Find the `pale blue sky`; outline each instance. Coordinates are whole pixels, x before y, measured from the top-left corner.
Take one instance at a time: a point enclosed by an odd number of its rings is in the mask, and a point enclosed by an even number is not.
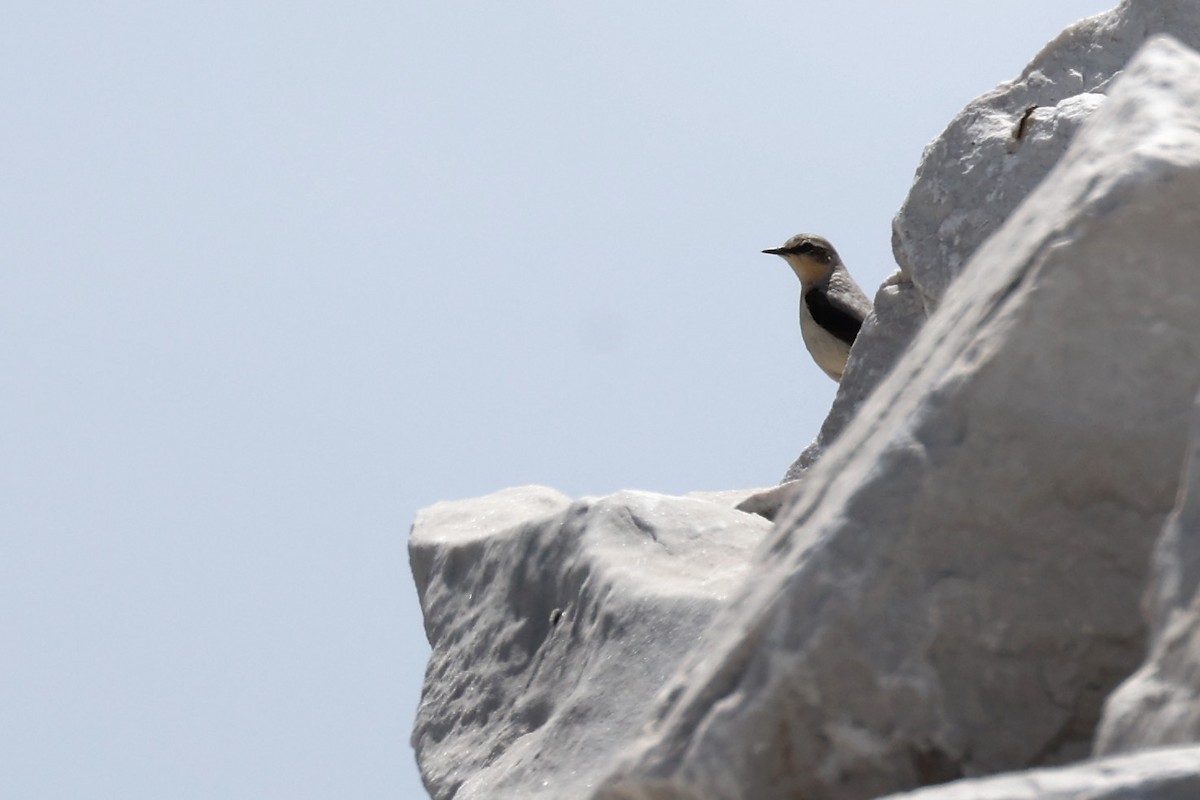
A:
[[[0,261],[0,364],[8,389],[0,395],[0,749],[6,796],[44,800],[92,798],[418,798],[421,794],[408,738],[427,652],[404,546],[418,507],[525,483],[546,483],[577,497],[631,487],[669,492],[770,485],[816,432],[835,388],[804,355],[796,323],[796,280],[781,262],[758,253],[803,229],[830,236],[870,294],[891,270],[890,225],[924,146],[970,98],[1013,76],[1066,23],[1108,7],[1100,0],[946,2],[566,3],[85,3],[8,1],[0,34]]]

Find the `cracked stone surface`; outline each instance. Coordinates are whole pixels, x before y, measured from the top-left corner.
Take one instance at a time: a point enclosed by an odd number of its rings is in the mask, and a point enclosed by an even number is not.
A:
[[[686,651],[705,644],[707,624],[720,604],[747,573],[750,553],[771,526],[764,518],[732,509],[746,492],[680,498],[635,491],[575,502],[546,487],[523,487],[471,500],[437,504],[419,513],[410,538],[410,555],[432,651],[412,739],[426,785],[434,799],[586,797],[620,747],[635,735],[653,700]]]
[[[577,797],[598,800],[861,800],[939,783],[893,800],[1195,800],[1197,751],[1144,749],[1200,739],[1199,449],[1200,411],[1192,411],[1200,380],[1200,56],[1158,31],[1200,46],[1200,0],[1133,1],[1073,26],[1044,48],[1017,80],[973,102],[927,150],[910,197],[895,224],[899,270],[882,288],[820,437],[776,489],[670,497],[635,491],[573,501],[550,488],[528,487],[424,509],[414,524],[409,553],[433,650],[413,737],[426,786],[436,799]],[[1149,584],[1149,624],[1139,609]]]
[[[857,342],[833,406],[818,435],[786,471],[784,481],[797,480],[837,438],[890,369],[981,244],[995,232],[1059,161],[1083,123],[1102,106],[1111,84],[1135,52],[1151,36],[1165,33],[1194,49],[1200,49],[1200,3],[1195,0],[1127,0],[1112,10],[1073,24],[1043,48],[1016,78],[972,101],[924,151],[911,188],[893,223],[893,253],[900,268],[880,289],[875,299],[876,319],[867,325]]]
[[[1068,762],[1088,755],[1104,698],[1143,658],[1146,631],[1137,606],[1147,578],[1151,548],[1174,501],[1192,400],[1200,386],[1200,99],[1200,57],[1168,39],[1148,42],[1052,173],[976,255],[904,356],[832,448],[809,472],[752,569],[755,575],[717,616],[712,628],[725,633],[687,659],[643,735],[632,745],[597,797],[613,800],[676,798],[855,800],[951,779]]]

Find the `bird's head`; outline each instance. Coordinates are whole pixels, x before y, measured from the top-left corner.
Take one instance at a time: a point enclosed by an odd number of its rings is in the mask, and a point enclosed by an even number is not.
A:
[[[820,282],[828,278],[841,261],[836,251],[827,239],[813,234],[799,234],[790,238],[781,247],[763,250],[762,253],[777,255],[785,259],[803,284],[807,285]]]

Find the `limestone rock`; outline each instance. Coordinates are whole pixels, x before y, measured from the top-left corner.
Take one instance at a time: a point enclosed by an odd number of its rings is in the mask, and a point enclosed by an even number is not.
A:
[[[1125,0],[1115,10],[1075,23],[1048,44],[1017,77],[970,103],[924,151],[911,189],[893,223],[893,251],[900,269],[881,289],[875,300],[877,324],[867,326],[856,345],[834,404],[817,438],[788,469],[784,480],[796,480],[840,434],[942,298],[948,286],[987,237],[994,233],[1059,160],[1082,123],[1102,105],[1110,83],[1137,49],[1153,34],[1166,33],[1193,48],[1200,48],[1200,0]]]
[[[1059,160],[1081,124],[1101,105],[1110,83],[1141,45],[1154,34],[1168,34],[1193,49],[1200,48],[1200,3],[1195,0],[1126,0],[1111,11],[1079,22],[1066,29],[1031,61],[1016,80],[1000,86],[969,104],[925,151],[910,192],[893,223],[893,241],[896,260],[913,281],[929,310],[937,306],[950,283],[983,241],[998,228]]]
[[[1200,746],[1141,753],[1053,769],[1042,769],[981,779],[960,781],[942,786],[889,796],[880,800],[1195,800],[1200,797]]]
[[[1101,754],[1130,751],[1169,744],[1200,742],[1200,593],[1196,592],[1200,578],[1200,403],[1194,414],[1188,461],[1179,502],[1172,514],[1156,549],[1150,605],[1153,625],[1153,646],[1145,664],[1109,698],[1095,748]]]
[[[438,504],[419,513],[410,540],[410,556],[432,649],[413,739],[425,784],[435,799],[585,797],[621,745],[631,739],[646,716],[650,702],[687,651],[705,643],[705,627],[723,599],[745,575],[750,553],[771,526],[766,520],[731,508],[744,493],[704,500],[631,492],[573,503],[556,491],[528,486],[469,501]]]
[[[1087,755],[1104,696],[1142,660],[1145,630],[1137,608],[1155,538],[1174,502],[1190,405],[1200,385],[1200,116],[1200,56],[1166,39],[1147,44],[1050,174],[973,258],[904,355],[839,438],[802,480],[799,496],[777,525],[744,584],[713,622],[710,643],[691,654],[657,705],[652,722],[628,751],[596,797],[854,800],[950,779],[1071,761]]]

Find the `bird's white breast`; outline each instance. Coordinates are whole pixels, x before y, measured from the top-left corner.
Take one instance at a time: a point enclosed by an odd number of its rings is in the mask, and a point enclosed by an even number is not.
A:
[[[840,381],[850,350],[850,346],[818,326],[812,317],[807,305],[801,296],[800,307],[800,326],[805,345],[820,368],[833,379]]]

